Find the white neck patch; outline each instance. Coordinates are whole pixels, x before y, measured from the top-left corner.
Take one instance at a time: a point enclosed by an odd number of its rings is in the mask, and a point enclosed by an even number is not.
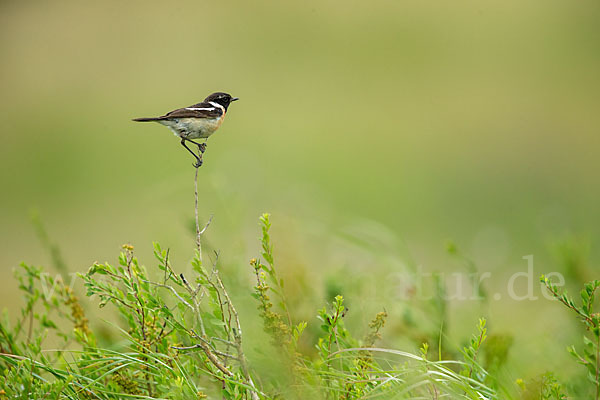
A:
[[[215,109],[214,107],[206,108],[199,108],[189,107],[184,109],[187,109],[185,110],[198,111],[204,110],[208,111],[211,111]]]
[[[215,107],[219,108],[224,112],[225,112],[225,108],[221,105],[218,103],[210,101],[209,103]]]

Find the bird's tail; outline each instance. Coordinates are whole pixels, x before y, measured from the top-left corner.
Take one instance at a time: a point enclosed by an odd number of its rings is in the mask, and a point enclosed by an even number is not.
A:
[[[138,118],[132,119],[132,121],[139,122],[145,122],[156,121],[160,120],[160,117],[151,117],[149,118]]]

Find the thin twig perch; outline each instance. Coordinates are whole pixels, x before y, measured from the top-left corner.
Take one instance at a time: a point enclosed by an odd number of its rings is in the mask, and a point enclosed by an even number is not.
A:
[[[214,288],[223,295],[226,301],[221,303],[221,311],[224,312],[223,305],[226,304],[229,313],[234,315],[235,327],[227,324],[228,330],[232,330],[235,341],[233,344],[237,352],[237,357],[230,357],[239,361],[241,369],[247,384],[252,388],[251,393],[252,400],[259,400],[258,391],[250,375],[247,361],[244,354],[242,346],[242,331],[237,312],[221,279],[215,262],[212,273],[214,277],[215,281],[207,273],[205,277]],[[195,213],[196,235],[196,243],[200,266],[203,271],[202,248],[201,239],[203,235],[212,221],[212,214],[203,228],[200,229],[198,203],[198,168],[196,168],[194,180],[195,194]],[[216,356],[215,352],[203,337],[196,346],[191,346],[201,348],[205,353],[211,362],[220,370],[227,375],[232,376],[231,372],[220,361]],[[227,353],[216,352],[222,356]],[[195,297],[193,302],[197,303]],[[199,305],[195,304],[197,309]]]

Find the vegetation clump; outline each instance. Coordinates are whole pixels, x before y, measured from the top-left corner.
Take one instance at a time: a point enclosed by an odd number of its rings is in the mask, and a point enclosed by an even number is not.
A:
[[[286,299],[283,279],[278,277],[270,231],[270,216],[261,215],[261,255],[250,260],[249,276],[255,275],[254,291],[245,293],[254,297],[265,337],[260,350],[272,356],[273,365],[284,366],[278,373],[258,369],[244,351],[243,328],[237,309],[221,276],[218,251],[209,264],[203,263],[201,237],[208,226],[197,228],[197,248],[189,273],[184,274],[170,261],[170,252],[155,242],[153,251],[158,265],[150,271],[139,262],[131,245],[124,245],[116,264],[94,263],[85,274],[79,274],[88,296],[97,299],[99,308],[109,307],[118,313],[119,319],[111,328],[117,333],[106,340],[105,328],[96,328],[89,320],[74,290],[60,279],[51,277],[40,268],[23,264],[16,272],[17,281],[26,301],[19,317],[12,325],[6,312],[0,326],[0,399],[52,398],[79,399],[197,399],[210,398],[243,399],[307,398],[338,399],[390,398],[533,399],[567,399],[567,388],[550,372],[530,380],[519,379],[510,386],[500,377],[512,343],[512,337],[488,332],[487,319],[481,318],[472,337],[461,351],[442,349],[442,334],[430,336],[416,353],[387,348],[379,343],[385,342],[388,313],[384,309],[373,316],[360,335],[347,328],[345,320],[349,313],[344,296],[339,293],[315,314],[320,324],[295,319]],[[569,348],[576,361],[585,367],[597,400],[600,392],[600,315],[593,310],[595,297],[600,281],[589,282],[580,293],[580,305],[545,277],[541,281],[553,296],[575,313],[586,328],[582,349]],[[438,346],[436,355],[432,356],[430,341]],[[445,304],[436,304],[437,309],[446,309]],[[452,359],[441,354],[454,354]]]

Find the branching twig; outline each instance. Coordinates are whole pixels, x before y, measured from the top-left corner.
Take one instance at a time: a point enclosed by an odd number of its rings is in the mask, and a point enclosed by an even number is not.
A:
[[[196,345],[191,347],[197,347],[201,348],[207,357],[208,357],[212,364],[216,366],[220,371],[229,376],[235,375],[230,371],[222,364],[208,344],[201,342]],[[171,348],[177,349],[177,347],[173,347]],[[188,348],[180,348],[183,349],[190,349]]]
[[[242,331],[237,312],[227,292],[221,279],[215,262],[213,266],[213,271],[214,281],[207,274],[205,277],[210,285],[214,287],[219,295],[219,301],[224,319],[223,305],[226,304],[229,314],[234,316],[235,327],[227,324],[229,339],[229,331],[233,331],[234,341],[233,345],[236,349],[238,357],[232,357],[239,361],[243,374],[249,386],[252,387],[251,394],[253,400],[259,400],[258,392],[250,375],[248,365],[242,347]],[[213,216],[211,215],[204,227],[200,229],[198,213],[198,167],[195,173],[194,185],[195,189],[195,212],[196,234],[196,243],[200,265],[200,269],[203,270],[202,250],[201,239],[203,235],[212,221]],[[217,358],[208,343],[203,340],[206,335],[203,325],[201,325],[202,333],[201,341],[198,345],[205,353],[211,362],[224,373],[232,377],[232,374]],[[196,312],[199,313],[199,305],[194,297],[193,299],[197,309]],[[226,302],[220,301],[221,292]]]
[[[233,342],[229,341],[226,340],[218,337],[211,337],[211,340],[219,341],[227,345],[228,346],[234,346],[235,344]]]
[[[226,300],[229,309],[233,315],[236,327],[232,327],[235,343],[234,342],[238,355],[238,359],[244,376],[252,388],[256,388],[250,375],[248,365],[243,351],[242,342],[242,331],[241,326],[237,312],[231,300],[217,271],[215,275],[218,285],[221,289]],[[253,391],[252,396],[253,400],[258,398],[257,392]]]
[[[213,348],[211,348],[211,352],[215,354],[226,358],[237,359],[235,356],[224,352],[222,352]],[[198,344],[190,346],[178,347],[172,346],[173,349],[182,350],[190,350],[200,348],[202,348],[202,344]]]
[[[196,293],[197,295],[197,290],[193,289],[189,284],[185,278],[183,274],[180,274],[180,278],[181,278],[184,286],[190,295],[193,302],[193,306],[192,309],[197,320],[201,330],[202,336],[206,336],[206,333],[203,321],[201,316],[200,309],[200,302],[197,298]]]
[[[196,236],[196,243],[200,261],[202,264],[202,258],[201,239],[202,235],[206,230],[210,224],[213,218],[212,214],[203,229],[200,229],[199,221],[198,208],[198,168],[196,168],[194,181],[195,189],[195,214]]]
[[[163,284],[146,280],[142,280],[142,282],[148,283],[156,286],[166,288],[172,291],[172,292],[178,299],[180,301],[189,308],[193,310],[194,310],[194,307],[189,304],[186,300],[181,297],[173,287]]]
[[[202,235],[206,230],[212,221],[213,217],[213,215],[211,215],[208,220],[204,227],[199,233],[199,235]]]
[[[170,277],[170,276],[167,275],[169,270],[169,275],[170,273],[170,267],[168,266],[169,262],[168,260],[169,260],[170,249],[168,248],[166,252],[166,255],[164,259],[164,282],[163,282],[165,285]]]
[[[195,173],[194,186],[195,184],[195,212],[196,234],[196,243],[198,252],[201,254],[201,244],[200,239],[201,237],[199,225],[198,208],[198,168],[196,168]]]

